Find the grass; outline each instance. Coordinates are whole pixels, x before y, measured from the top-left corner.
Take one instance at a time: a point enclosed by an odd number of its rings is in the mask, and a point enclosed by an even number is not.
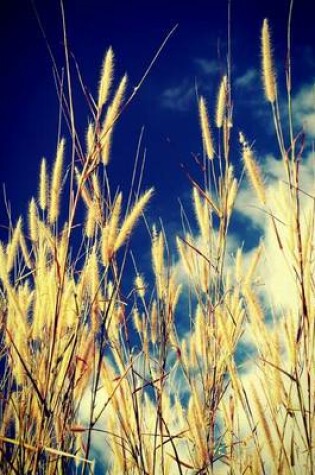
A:
[[[127,75],[115,84],[114,54],[111,48],[105,54],[97,98],[86,97],[93,117],[84,142],[77,136],[73,112],[69,61],[66,41],[66,88],[58,75],[61,108],[70,133],[70,146],[60,137],[53,168],[50,172],[45,161],[41,163],[38,195],[31,198],[28,216],[10,227],[7,241],[0,244],[0,356],[1,360],[0,437],[0,473],[32,474],[95,473],[96,450],[105,451],[107,474],[276,474],[314,473],[315,401],[314,347],[315,329],[314,298],[314,197],[306,194],[300,179],[305,149],[299,145],[302,131],[295,131],[291,95],[291,63],[286,70],[288,111],[286,121],[280,115],[269,25],[266,19],[262,27],[262,75],[266,98],[270,105],[283,169],[273,188],[266,185],[261,167],[247,138],[240,134],[240,147],[245,172],[265,216],[268,232],[249,260],[240,247],[231,259],[229,249],[230,223],[244,182],[235,173],[231,157],[234,132],[230,67],[221,79],[214,119],[207,109],[206,98],[199,97],[200,128],[204,152],[199,177],[190,177],[194,222],[189,222],[183,213],[183,230],[177,237],[177,264],[173,265],[164,229],[155,226],[149,231],[154,281],[148,283],[138,270],[134,255],[135,276],[132,291],[126,299],[122,292],[133,231],[154,199],[153,189],[141,192],[141,179],[128,198],[111,189],[108,165],[116,122],[138,88],[127,98]],[[290,282],[291,305],[283,308],[272,305],[272,295],[265,295],[258,284],[266,273],[266,267],[280,262]],[[239,364],[237,352],[247,346],[252,356]],[[68,204],[68,218],[61,217],[61,202]],[[85,220],[80,224],[79,206],[85,206]],[[79,226],[82,238],[80,245],[75,244]],[[273,253],[269,254],[268,238],[273,241]],[[187,330],[184,335],[180,329],[184,319]],[[65,164],[68,152],[71,156],[70,166]]]

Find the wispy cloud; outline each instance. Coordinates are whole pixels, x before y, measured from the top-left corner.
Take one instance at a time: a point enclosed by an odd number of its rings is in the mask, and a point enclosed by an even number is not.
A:
[[[259,80],[259,74],[257,70],[253,68],[249,68],[245,73],[240,76],[236,78],[234,83],[236,87],[243,88],[247,88],[245,89],[251,88],[256,85],[258,80]]]
[[[217,75],[220,71],[220,65],[218,61],[214,60],[208,60],[204,58],[196,58],[194,61],[197,67],[199,72],[206,75]]]
[[[193,83],[187,79],[186,79],[178,85],[167,89],[162,93],[161,98],[161,106],[165,108],[177,111],[183,112],[189,110],[194,100],[195,96],[195,87]]]
[[[190,110],[196,98],[196,87],[202,91],[203,94],[210,90],[209,81],[209,76],[219,84],[219,80],[220,66],[218,61],[212,60],[210,61],[203,58],[195,58],[193,61],[193,66],[191,69],[191,76],[188,75],[177,84],[164,90],[160,98],[160,105],[165,108],[176,111],[183,112]],[[214,87],[218,87],[216,83]]]

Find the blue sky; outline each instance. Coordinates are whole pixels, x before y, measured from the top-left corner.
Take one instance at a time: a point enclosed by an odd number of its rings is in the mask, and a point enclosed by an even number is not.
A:
[[[119,186],[127,197],[141,128],[145,127],[140,156],[146,151],[146,164],[142,189],[155,186],[155,195],[145,214],[150,225],[162,218],[170,246],[174,249],[175,235],[182,233],[180,215],[180,199],[194,226],[190,186],[185,170],[197,181],[202,181],[201,173],[192,155],[202,156],[202,144],[197,110],[196,89],[206,97],[212,121],[220,79],[226,71],[228,1],[198,0],[186,2],[176,1],[133,1],[67,0],[65,4],[69,46],[77,61],[86,87],[96,96],[100,70],[105,51],[112,44],[116,57],[116,81],[127,71],[129,78],[129,94],[138,83],[165,37],[177,23],[178,28],[168,42],[134,100],[124,113],[115,130],[111,159],[108,169],[113,191]],[[7,199],[11,204],[13,224],[20,214],[26,214],[29,201],[37,192],[40,161],[44,155],[51,165],[55,156],[58,122],[58,103],[50,59],[29,0],[13,0],[0,6],[0,56],[3,67],[0,77],[0,123],[2,138],[0,154],[0,197],[1,225],[7,225],[2,188],[5,183]],[[267,163],[270,155],[277,157],[277,148],[269,104],[265,101],[260,75],[260,33],[263,20],[267,16],[271,26],[280,95],[285,93],[286,27],[289,1],[257,1],[233,0],[231,6],[232,78],[234,117],[231,156],[238,178],[242,170],[238,133],[242,130],[255,149],[258,161]],[[311,136],[315,137],[315,103],[311,88],[315,75],[315,30],[312,23],[315,8],[306,0],[295,1],[293,13],[292,35],[293,98],[300,124],[307,119],[310,127]],[[244,241],[248,250],[257,244],[263,228],[262,214],[252,208],[252,196],[246,186],[240,196],[231,227],[235,248]],[[61,14],[58,0],[36,0],[36,6],[60,71],[64,64]],[[151,268],[150,243],[143,226],[139,226],[131,245],[140,271],[148,274]],[[83,141],[89,117],[88,109],[72,64],[73,84],[76,124]],[[0,228],[0,239],[5,239],[6,231]],[[64,123],[61,131],[67,138],[67,130]],[[70,142],[68,138],[68,160],[70,160]]]
[[[143,146],[147,149],[147,163],[143,186],[155,186],[154,219],[160,216],[173,233],[179,214],[178,197],[184,199],[188,189],[187,179],[180,167],[181,162],[194,174],[196,170],[191,154],[202,152],[197,112],[195,88],[207,98],[210,109],[214,109],[216,95],[221,75],[226,71],[227,1],[128,1],[67,0],[65,5],[68,27],[69,45],[79,64],[86,86],[95,94],[103,55],[108,46],[112,45],[116,55],[117,77],[128,71],[130,91],[136,85],[164,38],[175,24],[179,25],[175,33],[169,41],[136,98],[124,115],[115,133],[113,152],[109,171],[113,185],[128,186],[141,127],[145,127]],[[7,195],[12,205],[13,217],[25,212],[26,204],[36,189],[40,159],[44,156],[51,162],[55,154],[58,116],[58,105],[50,60],[29,0],[15,0],[1,4],[1,30],[0,53],[2,66],[0,115],[2,139],[0,157],[1,169],[0,182],[6,184]],[[263,19],[268,16],[272,28],[274,48],[279,69],[284,66],[288,1],[254,1],[234,0],[232,4],[232,60],[235,139],[240,129],[256,144],[256,148],[264,155],[274,145],[272,132],[267,129],[270,120],[268,104],[264,103],[259,71],[260,61],[260,31]],[[293,49],[294,85],[296,91],[314,76],[315,68],[311,58],[315,42],[315,34],[312,22],[314,9],[307,0],[295,2],[293,27]],[[63,65],[61,18],[58,0],[35,1],[59,68]],[[73,70],[75,101],[75,111],[78,129],[84,133],[88,120],[88,111]],[[234,163],[238,166],[240,157],[236,146],[234,153]],[[283,91],[285,82],[282,74]]]

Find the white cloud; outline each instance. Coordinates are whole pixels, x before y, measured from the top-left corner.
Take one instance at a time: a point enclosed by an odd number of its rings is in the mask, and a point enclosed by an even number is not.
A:
[[[248,186],[242,186],[237,197],[235,205],[235,210],[249,220],[249,223],[252,228],[258,230],[262,230],[264,226],[265,216],[264,212],[261,207],[252,189]],[[243,237],[246,238],[246,236]]]
[[[109,465],[111,458],[111,451],[107,442],[107,438],[104,432],[94,431],[92,433],[92,443],[91,447],[93,452],[92,456],[96,456],[96,463],[104,467]],[[79,421],[83,426],[87,428],[90,420],[90,416],[92,399],[91,394],[92,387],[91,383],[85,391],[80,404],[79,413]],[[95,409],[94,415],[99,413],[107,399],[107,395],[104,389],[102,387],[97,393]],[[107,413],[105,410],[97,423],[96,427],[106,431],[107,429]],[[85,432],[83,435],[83,440],[87,439]],[[111,411],[111,408],[107,409]]]
[[[254,192],[251,187],[244,182],[237,208],[254,226],[259,226],[263,237],[263,252],[256,274],[263,285],[254,289],[259,292],[265,317],[272,315],[271,320],[264,323],[264,335],[265,351],[260,343],[260,336],[252,332],[250,320],[241,341],[249,348],[260,347],[259,354],[248,360],[241,375],[241,381],[251,407],[253,422],[261,447],[261,453],[265,462],[266,473],[272,472],[270,448],[267,441],[268,437],[278,448],[279,436],[277,430],[284,431],[284,444],[288,454],[293,450],[292,441],[294,437],[294,447],[300,455],[294,468],[305,474],[308,470],[308,462],[306,444],[303,438],[303,423],[301,414],[298,410],[289,416],[286,407],[300,408],[300,402],[296,387],[287,375],[280,373],[272,368],[268,372],[268,364],[260,362],[259,356],[275,346],[280,352],[278,365],[289,374],[291,373],[291,362],[286,334],[289,328],[293,329],[294,347],[298,323],[300,297],[295,273],[293,267],[296,263],[288,248],[292,246],[292,234],[295,228],[294,218],[290,204],[290,194],[282,161],[268,155],[263,162],[262,167],[266,176],[266,183],[269,208],[275,217],[279,240],[283,245],[283,249],[280,248],[273,224],[268,215],[258,211],[259,205]],[[311,195],[314,193],[314,156],[310,154],[303,158],[300,168],[300,188]],[[302,240],[305,247],[306,241],[307,227],[312,221],[314,201],[311,197],[301,193],[301,228]],[[252,431],[243,408],[239,405],[237,414],[241,437],[250,440]],[[307,371],[305,370],[300,373],[301,397],[306,408],[308,394]],[[253,391],[255,391],[260,403],[267,427],[269,427],[269,437],[265,432],[261,415],[258,407],[254,402]],[[256,249],[252,249],[250,254],[245,252],[244,259],[248,262]],[[277,390],[282,394],[277,405],[274,400],[277,396]],[[314,230],[311,230],[311,238],[315,246]],[[246,450],[254,449],[251,441]],[[286,421],[285,427],[282,421]]]
[[[264,252],[265,258],[261,263],[259,272],[264,285],[261,291],[265,300],[278,309],[294,310],[298,299],[296,285],[291,256],[279,248],[279,237],[282,244],[287,248],[292,235],[291,232],[294,225],[292,221],[292,207],[288,206],[290,196],[282,162],[269,155],[263,160],[262,167],[265,178],[268,200],[268,207],[264,210],[259,202],[253,189],[248,183],[244,182],[236,202],[236,210],[244,216],[254,227],[260,231],[264,239]],[[311,154],[303,159],[300,169],[300,189],[312,195],[314,188],[314,158]],[[305,234],[307,224],[311,215],[313,203],[312,199],[306,195],[301,194],[302,218],[302,233]],[[270,212],[274,217],[274,223],[270,217]],[[278,238],[275,232],[275,225],[278,232]]]
[[[99,465],[98,470],[111,469],[110,473],[121,473],[118,454],[114,452],[115,441],[119,440],[117,446],[118,450],[120,446],[120,437],[128,439],[128,435],[123,433],[126,429],[132,433],[131,442],[136,439],[137,430],[134,418],[138,417],[141,433],[146,435],[146,446],[148,450],[146,457],[146,461],[149,467],[149,459],[153,456],[155,448],[155,436],[148,436],[155,433],[158,408],[157,401],[152,399],[145,390],[139,392],[137,417],[133,411],[132,384],[125,379],[125,374],[120,381],[117,375],[121,375],[118,370],[114,383],[111,379],[106,389],[106,384],[98,391],[96,401],[95,414],[98,414],[110,397],[111,401],[106,407],[96,426],[104,432],[94,431],[92,437],[92,449]],[[175,393],[173,384],[167,379],[164,387],[163,410],[163,416],[167,422],[168,429],[171,434],[178,434],[187,429],[186,421],[178,417],[178,413],[167,394],[171,389]],[[80,408],[80,423],[87,426],[89,420],[91,403],[91,386],[85,393]],[[188,441],[174,438],[174,442],[180,459],[185,460],[189,459]],[[144,359],[140,356],[136,364],[135,371],[144,377],[143,368],[149,364],[144,364]],[[175,460],[166,453],[164,455],[171,470],[174,465],[174,473],[177,473]],[[146,382],[134,374],[133,377],[139,387]],[[109,395],[107,390],[111,385],[119,388],[114,397],[112,390]],[[161,451],[157,450],[157,467],[161,462]],[[173,453],[172,446],[168,443],[166,452]],[[110,434],[114,431],[117,437],[112,438]],[[152,374],[148,375],[148,380],[152,379]]]
[[[259,360],[259,355],[268,353],[269,348],[280,346],[279,365],[284,371],[291,372],[291,364],[286,336],[287,328],[291,328],[295,339],[297,326],[299,291],[293,267],[296,263],[290,251],[292,237],[295,227],[294,216],[290,204],[290,194],[282,161],[270,155],[263,160],[262,168],[266,177],[265,184],[267,189],[268,203],[267,212],[274,214],[278,236],[269,215],[263,211],[256,198],[255,192],[245,180],[237,204],[237,210],[255,227],[259,229],[263,238],[263,249],[261,258],[255,274],[260,285],[254,288],[259,292],[265,320],[263,338],[252,330],[250,320],[246,325],[241,341],[250,350],[260,346],[260,353],[254,352],[253,357],[248,359],[240,375],[241,381],[251,407],[253,424],[251,428],[243,408],[238,404],[237,416],[240,432],[240,437],[249,440],[247,451],[254,449],[252,438],[252,428],[256,426],[256,432],[261,445],[261,453],[265,462],[266,473],[272,472],[270,451],[265,434],[260,409],[264,415],[266,424],[269,428],[270,436],[277,448],[279,441],[277,427],[283,428],[283,420],[286,419],[284,443],[289,454],[293,435],[295,447],[300,450],[300,459],[294,468],[306,473],[307,453],[304,458],[302,452],[306,447],[301,435],[303,431],[302,417],[298,411],[292,416],[288,417],[285,406],[298,408],[300,404],[295,386],[288,376],[272,369],[268,372],[265,365]],[[300,188],[311,195],[314,189],[314,156],[310,154],[303,158],[300,168]],[[304,243],[308,225],[313,215],[314,200],[306,195],[301,194],[301,225],[302,239]],[[283,403],[270,402],[270,386],[276,392],[278,382],[282,390]],[[302,397],[307,397],[307,370],[301,376]],[[244,253],[244,266],[245,272],[256,249]],[[255,390],[261,409],[254,402],[253,391]],[[219,473],[230,473],[221,464]],[[315,246],[314,232],[310,236]],[[283,245],[283,249],[280,248],[278,238]],[[264,348],[260,344],[260,340],[264,342]],[[178,266],[183,276],[183,269]],[[187,333],[185,339],[191,338]],[[227,268],[233,264],[228,262]]]
[[[205,241],[203,237],[197,232],[195,235],[191,236],[193,240],[192,245],[201,252],[201,254],[193,253],[194,259],[194,273],[188,273],[182,260],[179,258],[174,265],[174,270],[178,283],[185,287],[185,291],[181,293],[185,293],[188,287],[193,287],[193,283],[200,280],[200,274],[204,266],[208,267],[207,259],[214,261],[213,257],[209,251],[209,243]],[[229,233],[227,237],[227,246],[226,251],[227,259],[226,263],[228,267],[232,264],[232,257],[240,245],[239,237],[235,234]],[[217,242],[219,234],[217,230],[213,230],[213,242]],[[184,239],[187,239],[179,229],[180,231],[176,234]],[[181,306],[181,301],[183,297],[180,297],[179,304],[177,305]],[[193,223],[191,223],[192,229],[194,229]],[[189,323],[190,322],[186,322],[188,327]],[[186,244],[188,248],[190,247]]]
[[[293,99],[293,115],[299,127],[303,126],[308,134],[312,137],[315,137],[315,83],[307,85],[305,85],[302,87]]]
[[[250,185],[244,180],[236,206],[237,211],[255,227],[260,230],[263,237],[263,256],[257,270],[260,281],[263,285],[258,288],[267,312],[274,308],[274,319],[264,327],[271,345],[277,335],[281,351],[281,364],[283,369],[290,371],[287,350],[284,346],[285,324],[291,321],[296,325],[298,295],[295,276],[292,270],[292,256],[282,251],[274,231],[274,226],[268,215],[263,212]],[[269,155],[263,160],[262,168],[266,176],[266,185],[271,211],[276,218],[275,222],[281,242],[285,242],[291,239],[292,218],[288,204],[290,197],[282,162]],[[273,438],[277,439],[276,427],[271,417],[276,417],[280,426],[284,415],[284,408],[280,406],[274,415],[270,413],[266,383],[255,356],[247,362],[246,371],[241,374],[241,381],[250,400],[253,388],[255,388],[267,420],[271,427],[270,431]],[[146,395],[141,404],[142,430],[147,433],[154,433],[156,418],[156,403]],[[313,157],[309,155],[302,160],[300,170],[301,190],[312,193],[314,188]],[[106,434],[94,433],[93,438],[93,448],[106,463],[110,460],[111,452],[106,443]],[[187,386],[181,372],[175,370],[172,374],[172,382],[169,386],[169,392],[173,395],[177,392],[187,397]],[[177,419],[175,406],[169,402],[169,406],[165,406],[165,416],[169,422],[169,428],[172,433],[180,432],[183,428],[182,422]],[[312,213],[313,200],[305,195],[301,195],[302,223],[302,233],[304,237],[308,220]],[[252,433],[243,410],[239,406],[238,413],[241,435],[250,438]],[[292,419],[288,418],[285,443],[289,446],[291,434],[294,430],[294,424],[300,425],[301,421],[298,414]],[[235,253],[242,236],[229,235],[227,254]],[[104,429],[108,428],[108,421],[115,416],[110,405],[104,413],[98,425]],[[179,458],[185,461],[191,460],[188,443],[178,446]],[[254,348],[255,341],[248,325],[242,340],[249,348]],[[180,260],[176,265],[180,280],[187,284],[188,277]],[[89,397],[87,393],[82,406],[82,419],[86,420],[89,413]],[[104,390],[99,390],[97,405],[100,408],[108,396]],[[255,251],[253,250],[244,254],[244,268],[246,269]],[[289,393],[290,381],[284,374],[281,378],[286,392]],[[254,426],[260,419],[254,404],[252,408]],[[216,469],[216,473],[229,473],[221,463]],[[298,401],[294,392],[290,400],[294,407],[298,407]],[[268,460],[267,444],[265,443],[261,453]],[[197,247],[202,248],[203,244],[201,238],[196,236]],[[295,443],[303,448],[303,443],[297,434]],[[257,433],[262,434],[261,421],[257,427]],[[232,260],[228,260],[227,269],[233,265]],[[273,387],[274,382],[271,378],[268,384]],[[139,358],[138,372],[142,365]],[[260,440],[264,440],[263,435],[259,435]],[[266,466],[267,474],[270,467]],[[302,388],[305,395],[308,392]]]
[[[276,392],[275,372],[279,378],[278,384],[283,387],[283,393],[289,395],[290,407],[294,408],[298,408],[300,404],[298,395],[290,379],[284,373],[279,376],[280,372],[270,371],[266,378],[266,371],[262,363],[258,364],[254,360],[248,363],[246,372],[241,375],[241,383],[249,401],[251,410],[252,426],[251,427],[247,416],[243,407],[239,404],[237,414],[238,426],[240,431],[239,435],[241,439],[250,441],[247,444],[247,452],[255,451],[254,443],[252,439],[252,427],[255,427],[255,431],[261,448],[261,453],[264,463],[266,473],[274,473],[271,466],[272,460],[272,456],[268,447],[267,438],[273,442],[278,448],[281,431],[284,429],[284,422],[286,420],[283,440],[280,445],[284,444],[288,454],[298,446],[299,459],[295,461],[294,472],[309,473],[307,469],[307,453],[305,441],[303,439],[303,423],[301,415],[298,410],[288,416],[285,407],[280,404],[276,404],[274,400],[270,400],[270,396],[273,392],[273,398],[276,397],[275,390]],[[255,391],[261,406],[265,421],[269,431],[269,435],[265,434],[262,418],[258,407],[253,400],[253,391]],[[290,373],[287,355],[285,351],[282,351],[281,368]],[[306,372],[305,370],[301,382],[301,394],[307,395],[307,381]],[[276,331],[276,327],[270,327],[269,332],[270,342],[272,342]],[[284,331],[284,326],[282,321],[282,325],[278,327],[278,331]],[[303,404],[307,405],[307,400],[304,399]],[[294,438],[294,446],[291,444]],[[270,391],[270,387],[275,389]],[[227,469],[225,473],[230,473]]]

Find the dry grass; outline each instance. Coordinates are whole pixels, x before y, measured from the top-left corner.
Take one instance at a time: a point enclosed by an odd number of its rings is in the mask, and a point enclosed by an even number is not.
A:
[[[201,129],[205,154],[198,179],[192,179],[192,205],[196,220],[177,237],[178,264],[173,267],[164,230],[154,227],[150,233],[154,282],[150,282],[136,269],[133,289],[127,299],[121,294],[130,236],[152,198],[153,190],[135,194],[133,201],[111,190],[107,167],[114,128],[124,106],[128,78],[123,76],[114,94],[114,56],[111,48],[105,53],[97,100],[90,99],[94,119],[88,128],[84,153],[75,132],[70,96],[61,93],[63,111],[70,128],[77,169],[71,160],[69,177],[71,196],[68,221],[63,222],[60,215],[61,195],[69,149],[62,138],[58,143],[55,162],[51,174],[44,159],[41,164],[38,197],[31,198],[27,220],[20,218],[10,232],[6,243],[0,243],[0,354],[2,370],[0,384],[0,467],[3,474],[23,474],[94,473],[94,443],[106,454],[107,474],[276,474],[314,473],[315,402],[314,345],[315,334],[314,237],[314,204],[301,213],[300,164],[303,151],[296,154],[292,110],[289,106],[290,143],[285,144],[279,115],[268,23],[265,19],[262,31],[262,71],[266,96],[271,105],[286,184],[279,180],[279,193],[270,194],[252,151],[242,135],[242,152],[247,175],[270,224],[270,229],[287,272],[293,276],[294,307],[276,311],[262,299],[257,282],[262,263],[269,255],[263,240],[247,267],[242,249],[236,250],[232,264],[228,252],[229,228],[240,183],[231,161],[232,105],[229,76],[223,76],[218,94],[215,120],[217,136],[210,131],[208,112],[203,97],[199,102]],[[239,367],[238,354],[242,341],[256,347],[255,356],[249,360],[251,371],[246,373]],[[73,246],[78,207],[82,200],[87,211],[82,227],[82,243],[76,255]],[[178,304],[182,290],[190,297]],[[179,332],[183,322],[187,330],[184,336]]]

